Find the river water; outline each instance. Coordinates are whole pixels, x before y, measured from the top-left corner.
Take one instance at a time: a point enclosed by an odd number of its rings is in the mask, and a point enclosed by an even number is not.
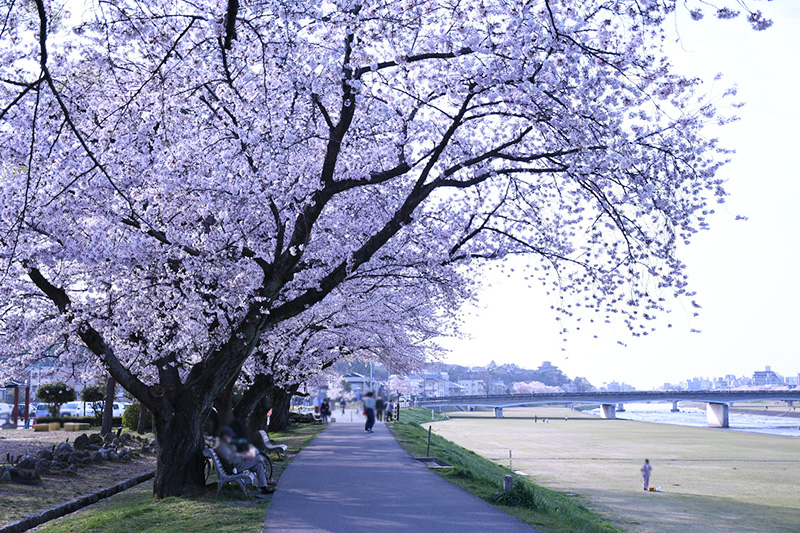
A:
[[[625,412],[617,412],[617,418],[640,421],[698,427],[707,427],[707,416],[705,410],[693,407],[680,407],[680,412],[671,413],[672,403],[632,403],[624,405]],[[729,411],[729,430],[787,436],[800,438],[800,418],[762,416]],[[587,411],[600,417],[600,408]]]

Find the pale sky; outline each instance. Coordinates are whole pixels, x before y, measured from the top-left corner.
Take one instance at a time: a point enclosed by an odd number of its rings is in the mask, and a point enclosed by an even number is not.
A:
[[[800,286],[797,269],[800,262],[800,173],[796,159],[800,151],[800,107],[798,95],[800,84],[800,3],[789,0],[754,5],[775,21],[773,27],[763,32],[752,31],[742,16],[736,20],[716,21],[707,8],[706,18],[698,23],[682,19],[677,24],[682,42],[674,47],[673,62],[682,72],[702,77],[718,95],[732,82],[739,86],[738,100],[748,103],[736,113],[742,120],[714,132],[726,147],[736,149],[732,162],[721,170],[731,196],[711,220],[712,230],[700,234],[682,256],[701,307],[699,318],[677,301],[671,304],[673,311],[657,332],[645,338],[632,338],[622,324],[571,335],[565,344],[560,338],[559,325],[549,311],[551,302],[542,290],[519,279],[497,278],[482,290],[478,307],[465,310],[465,330],[471,333],[471,338],[443,343],[452,350],[447,362],[465,365],[485,365],[491,360],[535,369],[543,360],[550,360],[571,377],[585,376],[595,385],[616,379],[644,389],[697,376],[749,375],[767,365],[785,376],[800,374],[799,320]],[[713,76],[722,71],[724,79],[714,85]],[[748,221],[734,221],[737,214],[748,216]],[[693,327],[702,333],[689,333]]]

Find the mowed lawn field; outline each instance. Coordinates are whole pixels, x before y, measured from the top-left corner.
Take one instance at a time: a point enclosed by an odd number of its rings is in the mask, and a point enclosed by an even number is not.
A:
[[[619,420],[605,420],[560,408],[506,408],[504,419],[494,419],[491,413],[452,413],[452,420],[430,423],[435,433],[508,467],[511,449],[514,470],[524,471],[537,483],[553,489],[579,495],[588,506],[622,528],[632,532],[687,533],[800,532],[800,439],[702,428],[695,428]],[[653,466],[651,486],[662,488],[660,493],[643,492],[639,469],[645,458],[649,458]],[[549,417],[549,423],[543,423],[542,417]],[[535,415],[539,417],[538,424],[531,418]]]

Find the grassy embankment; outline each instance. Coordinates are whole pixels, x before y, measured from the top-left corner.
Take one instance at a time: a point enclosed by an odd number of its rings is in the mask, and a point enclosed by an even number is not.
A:
[[[526,472],[538,483],[555,490],[580,494],[587,505],[619,527],[633,532],[690,533],[800,532],[800,439],[715,429],[687,427],[620,420],[604,420],[555,408],[506,409],[504,419],[493,419],[490,413],[453,413],[450,421],[432,423],[435,433],[500,464],[508,464],[508,451],[513,450],[515,468]],[[661,493],[643,493],[639,469],[645,457],[653,463],[652,485],[663,488]],[[542,416],[549,416],[549,424],[541,424]],[[538,414],[538,424],[531,419]]]
[[[501,490],[503,477],[511,473],[509,469],[492,462],[439,436],[434,433],[431,444],[431,455],[454,466],[450,469],[433,470],[448,481],[489,502],[519,519],[547,532],[558,533],[611,533],[619,531],[602,518],[587,509],[574,494],[568,495],[543,488],[514,473],[514,491],[504,495]],[[427,443],[427,423],[431,422],[430,411],[422,409],[409,409],[401,411],[401,421],[392,424],[392,430],[401,446],[414,456],[425,456]],[[445,420],[440,416],[436,416],[436,420]]]
[[[48,523],[37,529],[37,533],[127,533],[134,531],[141,533],[220,533],[254,533],[262,531],[269,500],[246,500],[237,484],[229,484],[224,487],[219,498],[215,498],[216,479],[213,474],[209,482],[214,484],[210,492],[195,499],[173,498],[154,500],[152,496],[152,482],[145,483],[78,512]],[[293,425],[286,431],[269,434],[273,441],[289,445],[287,461],[274,461],[274,477],[278,478],[293,457],[324,428],[320,425]]]

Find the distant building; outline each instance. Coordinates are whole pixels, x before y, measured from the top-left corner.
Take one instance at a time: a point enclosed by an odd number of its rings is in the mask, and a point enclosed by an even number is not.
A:
[[[783,379],[771,370],[770,366],[766,366],[764,371],[757,371],[753,373],[752,382],[753,386],[783,385],[784,385]]]
[[[471,396],[484,395],[487,393],[486,383],[482,380],[459,380],[458,384],[462,389],[462,394]]]

